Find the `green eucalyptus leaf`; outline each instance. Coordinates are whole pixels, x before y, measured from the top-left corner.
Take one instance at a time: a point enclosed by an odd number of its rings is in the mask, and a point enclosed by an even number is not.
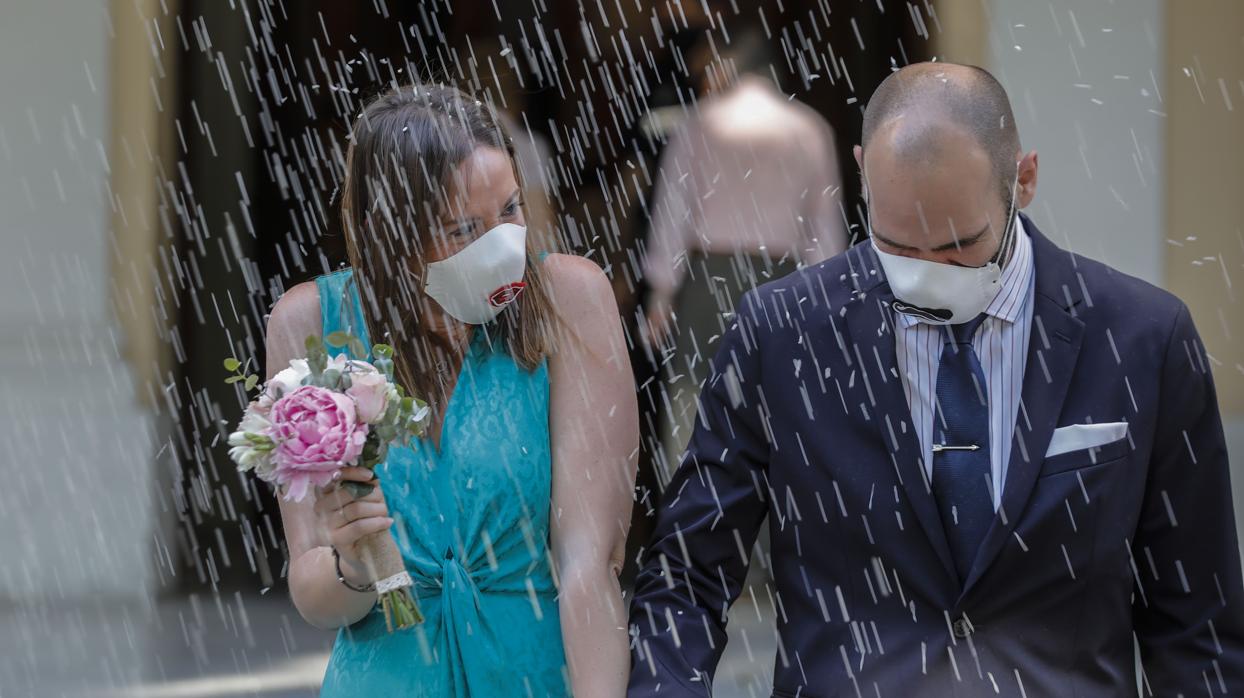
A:
[[[355,357],[364,358],[367,356],[366,349],[363,343],[358,339],[352,337],[348,343],[349,350]]]
[[[353,481],[344,481],[341,486],[349,492],[356,499],[367,495],[374,489],[374,485]]]
[[[372,351],[373,355],[379,358],[390,359],[394,356],[394,349],[388,344],[379,343],[381,344],[375,344]]]
[[[324,370],[321,375],[321,385],[327,388],[333,389],[337,388],[342,376],[341,370],[335,368]]]
[[[312,375],[318,378],[324,371],[327,366],[327,356],[321,348],[318,352],[312,352],[308,354],[307,361],[309,370]]]
[[[424,422],[429,420],[431,416],[431,411],[425,403],[416,399],[416,406],[413,411],[412,418],[420,422]]]
[[[244,383],[245,390],[249,391],[255,389],[259,381],[259,376],[253,374],[246,377],[245,384]]]
[[[233,384],[241,381],[245,379],[245,377],[240,375],[236,375],[225,379],[225,384]]]
[[[361,461],[376,460],[381,449],[381,443],[379,440],[379,436],[374,430],[369,432],[360,456]]]
[[[422,427],[430,421],[431,414],[426,405],[419,404],[413,412],[411,418],[411,422],[420,428],[420,433],[422,433]]]
[[[238,359],[233,357],[228,358],[224,359],[223,363],[224,367],[227,371],[235,371],[239,369],[242,363]]]
[[[335,347],[344,347],[354,339],[351,335],[343,331],[335,331],[324,337],[324,342],[330,346]]]

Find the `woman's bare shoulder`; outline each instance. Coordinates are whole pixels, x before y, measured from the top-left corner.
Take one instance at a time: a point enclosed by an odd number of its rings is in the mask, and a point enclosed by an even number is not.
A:
[[[287,290],[276,302],[269,317],[267,327],[267,342],[270,356],[274,350],[293,352],[300,352],[307,336],[321,336],[322,326],[319,294],[316,282],[308,281],[296,285]]]
[[[593,352],[610,355],[617,349],[610,344],[620,335],[619,309],[610,281],[601,267],[593,260],[575,255],[551,254],[544,260],[551,298],[557,313],[571,330],[569,334]]]
[[[599,302],[607,297],[611,299],[612,291],[607,277],[601,267],[595,261],[581,256],[561,253],[551,253],[544,259],[544,268],[551,287],[565,296],[564,300],[572,302]]]

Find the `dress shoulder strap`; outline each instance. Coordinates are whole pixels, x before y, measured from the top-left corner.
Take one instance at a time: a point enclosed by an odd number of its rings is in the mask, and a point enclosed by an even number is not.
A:
[[[325,336],[333,332],[340,331],[350,334],[360,339],[364,346],[370,348],[371,344],[362,310],[359,292],[351,269],[347,268],[316,278],[321,310],[322,331]],[[364,360],[366,356],[355,356],[346,348],[349,358]]]

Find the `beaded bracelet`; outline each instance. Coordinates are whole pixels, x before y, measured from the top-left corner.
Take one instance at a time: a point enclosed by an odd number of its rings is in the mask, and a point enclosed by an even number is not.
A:
[[[341,563],[339,553],[334,546],[332,549],[337,577],[338,581],[347,588],[358,593],[369,593],[375,591],[375,584],[371,583],[365,586],[361,587],[354,585],[345,578],[341,568]]]

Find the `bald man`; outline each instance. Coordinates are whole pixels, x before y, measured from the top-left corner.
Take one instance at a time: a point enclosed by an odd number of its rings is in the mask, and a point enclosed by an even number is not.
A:
[[[1185,306],[1171,294],[1053,245],[1021,211],[1035,199],[1038,155],[1022,150],[1006,91],[983,69],[937,63],[910,66],[890,75],[869,102],[857,155],[870,215],[870,240],[846,253],[748,292],[717,350],[690,446],[667,491],[633,598],[631,696],[707,696],[725,641],[726,611],[741,591],[758,528],[768,516],[778,639],[773,696],[1072,696],[1087,697],[1244,695],[1244,601],[1225,446],[1208,359]]]

